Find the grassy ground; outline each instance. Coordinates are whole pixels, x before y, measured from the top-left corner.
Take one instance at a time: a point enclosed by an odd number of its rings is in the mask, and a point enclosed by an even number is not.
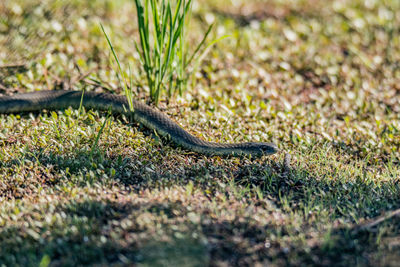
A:
[[[392,217],[374,226],[363,228],[359,227],[379,216],[400,208],[400,66],[400,5],[397,0],[335,1],[200,1],[195,1],[190,38],[197,43],[210,22],[217,22],[215,35],[232,34],[210,52],[203,63],[191,90],[180,97],[161,102],[161,109],[190,131],[207,140],[226,142],[255,141],[274,141],[283,152],[264,159],[207,158],[171,146],[150,132],[119,117],[107,119],[107,115],[88,110],[79,114],[77,110],[0,116],[0,266],[122,265],[251,266],[272,265],[396,266],[400,259],[400,217]],[[109,49],[99,26],[100,22],[105,26],[125,67],[131,63],[138,82],[144,80],[143,74],[136,71],[138,64],[132,39],[137,37],[133,1],[50,1],[40,6],[37,1],[5,0],[0,5],[0,90],[2,94],[60,88],[67,88],[121,92]],[[96,147],[95,141],[104,122],[106,126]],[[291,154],[290,164],[284,164],[284,152]],[[140,90],[138,99],[146,95]],[[26,66],[9,66],[21,63]]]

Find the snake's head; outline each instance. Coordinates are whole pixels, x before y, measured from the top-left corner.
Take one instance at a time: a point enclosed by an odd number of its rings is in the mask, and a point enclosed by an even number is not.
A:
[[[260,156],[263,155],[271,155],[277,153],[279,150],[277,146],[273,143],[261,143],[259,150],[261,150]]]
[[[258,157],[264,156],[271,155],[279,151],[278,147],[274,144],[273,143],[255,142],[249,142],[244,144],[246,144],[246,150],[245,154]]]

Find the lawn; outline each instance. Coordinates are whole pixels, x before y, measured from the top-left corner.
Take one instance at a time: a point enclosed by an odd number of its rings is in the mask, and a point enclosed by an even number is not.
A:
[[[230,35],[210,48],[182,95],[162,95],[158,107],[190,132],[203,139],[218,142],[265,141],[277,144],[281,152],[269,157],[255,158],[235,158],[207,157],[176,147],[156,134],[122,116],[109,116],[103,112],[71,109],[27,114],[0,115],[0,266],[69,266],[84,265],[109,266],[398,266],[400,259],[400,217],[393,212],[400,210],[400,6],[399,0],[332,1],[304,0],[283,1],[197,0],[193,3],[191,23],[187,32],[192,48],[201,41],[210,24],[216,24],[207,41]],[[107,1],[3,0],[0,4],[0,95],[55,89],[89,90],[123,94],[117,67],[99,23],[101,23],[113,44],[123,69],[131,68],[136,99],[149,103],[148,90],[134,42],[139,40],[134,1],[125,0]]]

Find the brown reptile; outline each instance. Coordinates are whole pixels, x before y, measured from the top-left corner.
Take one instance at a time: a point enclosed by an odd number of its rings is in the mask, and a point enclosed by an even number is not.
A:
[[[65,109],[69,107],[75,108],[79,108],[82,99],[82,105],[86,108],[101,110],[111,110],[113,114],[123,114],[132,115],[133,119],[148,128],[156,131],[159,135],[170,138],[175,144],[188,150],[207,155],[232,156],[243,156],[250,155],[254,157],[259,157],[265,155],[270,155],[275,153],[279,150],[276,145],[272,143],[252,142],[229,144],[215,143],[202,140],[190,134],[168,117],[161,112],[149,106],[138,101],[133,100],[133,112],[129,112],[129,106],[126,97],[106,93],[84,92],[83,97],[81,91],[52,90],[50,91],[41,91],[0,97],[0,112],[5,114],[14,113],[39,111],[44,109],[49,110],[54,110]]]

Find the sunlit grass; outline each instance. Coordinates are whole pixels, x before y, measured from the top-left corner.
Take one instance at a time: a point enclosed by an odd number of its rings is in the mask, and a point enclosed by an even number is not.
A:
[[[281,266],[325,265],[362,266],[397,266],[399,261],[399,217],[391,217],[366,230],[356,230],[364,223],[400,208],[399,156],[400,128],[397,60],[400,48],[395,34],[399,24],[398,1],[234,1],[192,2],[192,22],[186,32],[192,38],[216,22],[216,36],[232,33],[232,37],[218,44],[199,65],[195,86],[167,108],[161,103],[162,110],[190,131],[204,139],[217,142],[272,141],[278,144],[283,153],[257,160],[212,157],[208,158],[176,148],[123,117],[109,117],[104,113],[85,109],[0,116],[0,262],[10,266],[35,264],[66,265],[132,265],[162,263],[171,265],[190,262],[194,265]],[[132,55],[135,48],[132,37],[138,32],[134,2],[119,1],[111,8],[100,1],[76,1],[74,8],[66,13],[74,23],[64,25],[66,30],[47,38],[51,44],[40,62],[23,71],[4,72],[0,83],[9,87],[4,94],[47,89],[49,83],[57,88],[68,85],[76,89],[122,92],[124,75],[129,89],[132,78],[147,84],[146,73],[135,71],[142,66]],[[28,0],[13,0],[27,12],[34,14],[36,21],[58,21],[50,14],[42,16],[36,5],[27,6]],[[118,60],[114,69],[110,65],[110,47],[98,23],[104,25]],[[0,33],[15,36],[21,29],[0,27]],[[80,78],[87,72],[91,73],[89,78],[101,82],[94,84]],[[289,168],[283,164],[284,153],[292,155]],[[141,90],[137,98],[146,98]]]

